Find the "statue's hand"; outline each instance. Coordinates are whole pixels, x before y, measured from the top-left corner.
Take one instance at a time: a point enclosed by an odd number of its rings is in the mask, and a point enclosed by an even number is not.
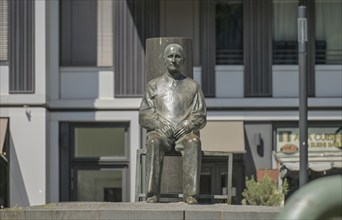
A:
[[[164,127],[157,129],[168,137],[172,137],[174,132],[174,130],[172,126],[170,125],[166,125],[162,126]]]
[[[168,137],[173,137],[174,130],[173,126],[169,123],[163,120],[160,120],[158,123],[156,130],[164,134]]]
[[[193,129],[193,125],[192,127],[190,123],[188,120],[184,120],[181,125],[177,128],[174,134],[174,136],[176,139],[180,139],[182,137],[186,134],[190,133]]]

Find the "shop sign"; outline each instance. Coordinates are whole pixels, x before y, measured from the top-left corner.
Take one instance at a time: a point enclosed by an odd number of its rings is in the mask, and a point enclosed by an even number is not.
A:
[[[338,151],[342,149],[342,127],[312,127],[308,129],[308,151]],[[276,144],[277,152],[290,153],[294,153],[298,152],[299,148],[299,128],[276,128]]]

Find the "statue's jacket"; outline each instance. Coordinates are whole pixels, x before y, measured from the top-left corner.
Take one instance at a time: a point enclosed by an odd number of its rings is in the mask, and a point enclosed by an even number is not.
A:
[[[192,132],[197,132],[206,125],[206,108],[205,101],[202,90],[196,81],[181,74],[177,79],[175,79],[167,73],[150,81],[147,85],[146,91],[140,106],[139,117],[139,121],[140,125],[149,131],[154,131],[158,127],[158,123],[163,122],[167,124],[171,124],[175,129],[187,120],[193,128]]]

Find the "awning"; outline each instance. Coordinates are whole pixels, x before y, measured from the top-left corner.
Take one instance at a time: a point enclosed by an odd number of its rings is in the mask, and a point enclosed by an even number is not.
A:
[[[333,168],[342,168],[342,162],[309,162],[308,165],[309,169],[314,170],[312,171],[320,172],[329,170]],[[292,171],[299,171],[300,163],[298,162],[294,162],[296,163],[283,163],[283,167],[284,166],[288,169]]]
[[[240,153],[244,153],[245,151],[244,130],[244,126],[243,121],[208,121],[204,129],[200,130],[201,134],[202,150],[205,151],[227,152]]]
[[[329,170],[335,168],[342,168],[342,151],[337,151],[333,152],[309,152],[308,155],[308,165],[309,169],[310,169],[317,172],[321,172]],[[300,169],[299,153],[291,154],[286,154],[278,152],[274,154],[280,165],[286,167],[288,170],[293,171],[299,171]]]
[[[2,154],[3,152],[7,130],[8,124],[8,119],[6,118],[0,118],[0,158],[3,158],[7,163],[7,158]]]

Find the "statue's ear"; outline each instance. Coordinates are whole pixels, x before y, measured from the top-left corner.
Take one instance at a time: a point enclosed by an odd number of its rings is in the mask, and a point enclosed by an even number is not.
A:
[[[183,56],[182,61],[182,66],[185,62],[185,58]]]

